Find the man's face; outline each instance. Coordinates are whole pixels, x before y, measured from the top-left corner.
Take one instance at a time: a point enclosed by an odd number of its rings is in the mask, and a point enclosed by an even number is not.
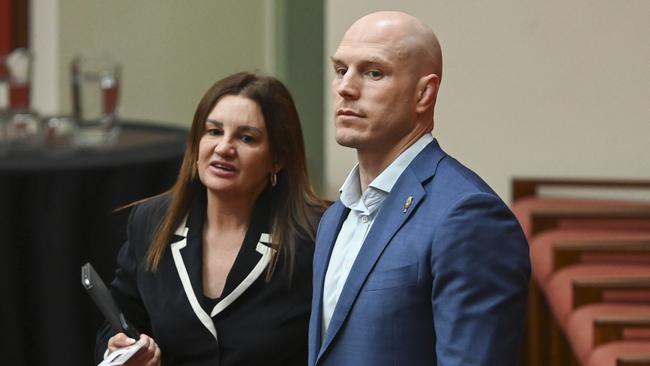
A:
[[[399,47],[399,41],[395,35],[387,34],[371,29],[355,29],[347,32],[332,58],[332,62],[335,76],[332,82],[332,91],[334,95],[336,140],[341,145],[362,150],[374,150],[389,149],[400,143],[413,129],[416,117],[415,110],[417,101],[416,90],[417,79],[404,47]]]

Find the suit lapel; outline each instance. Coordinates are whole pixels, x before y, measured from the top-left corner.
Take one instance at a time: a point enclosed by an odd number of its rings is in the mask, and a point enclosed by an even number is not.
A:
[[[270,262],[273,254],[276,250],[271,248],[271,235],[267,233],[261,233],[255,249],[261,256],[253,268],[246,276],[229,294],[216,304],[209,316],[213,317],[217,315],[225,309],[239,297],[263,274],[265,269]]]
[[[212,318],[217,315],[229,306],[247,290],[263,273],[268,264],[271,260],[272,255],[275,250],[270,247],[271,241],[271,235],[267,233],[262,233],[258,241],[255,249],[261,256],[253,268],[241,282],[237,285],[233,291],[216,304],[210,314],[206,312],[201,303],[201,299],[203,295],[202,277],[202,273],[196,271],[196,267],[201,268],[201,261],[196,260],[196,249],[202,247],[199,245],[187,243],[188,239],[187,234],[188,229],[184,224],[177,230],[176,235],[181,238],[170,246],[175,267],[180,279],[187,299],[193,311],[199,320],[217,340],[217,333]]]
[[[194,313],[207,330],[217,339],[216,329],[210,315],[205,311],[201,305],[199,296],[196,292],[197,289],[202,289],[201,264],[200,260],[196,261],[196,254],[197,246],[200,250],[200,245],[188,245],[188,228],[184,221],[176,231],[176,235],[181,237],[181,239],[171,244],[170,247],[175,267],[183,287],[186,296]],[[192,272],[188,272],[188,268],[193,269]]]
[[[267,210],[264,205],[266,201],[258,200],[254,209],[249,229],[241,249],[230,271],[226,285],[233,286],[209,313],[203,308],[203,242],[202,235],[205,216],[205,202],[197,199],[185,220],[176,230],[174,239],[170,247],[175,268],[180,280],[187,299],[195,315],[216,340],[218,336],[212,317],[216,316],[228,307],[248,289],[264,272],[270,261],[275,250],[271,248],[271,235],[261,231],[266,229]],[[239,271],[235,280],[231,284],[230,277],[233,271]]]
[[[383,203],[382,207],[355,260],[337,303],[321,348],[321,355],[339,331],[368,275],[371,271],[389,241],[417,207],[425,193],[416,177],[408,170],[400,177],[401,185],[409,189],[393,190]],[[404,211],[405,202],[412,196],[410,206]]]
[[[369,274],[392,238],[415,211],[426,194],[422,184],[434,175],[438,164],[445,155],[434,140],[415,158],[402,174],[383,203],[379,213],[359,252],[350,272],[338,301],[324,340],[318,356],[320,358],[340,330]],[[322,300],[323,280],[330,254],[338,233],[338,229],[334,232],[327,231],[327,256],[320,252],[319,263],[323,268],[319,268],[317,285],[319,289],[317,303],[319,321],[322,316]],[[318,327],[320,333],[320,321]]]
[[[319,228],[317,236],[314,257],[313,282],[314,286],[312,304],[312,311],[310,319],[309,336],[310,349],[315,350],[310,353],[310,357],[315,356],[314,352],[317,352],[321,344],[322,314],[322,301],[324,280],[331,253],[339,231],[349,211],[340,201],[336,201],[328,210],[324,216]]]

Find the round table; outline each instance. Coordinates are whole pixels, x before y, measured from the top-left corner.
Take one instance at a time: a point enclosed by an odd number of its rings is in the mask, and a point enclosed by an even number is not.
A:
[[[9,152],[0,157],[0,294],[0,321],[3,341],[1,345],[3,364],[20,365],[91,365],[96,331],[104,319],[82,287],[80,281],[80,266],[90,261],[107,284],[113,279],[117,252],[126,238],[125,229],[129,209],[114,210],[128,203],[163,192],[171,187],[176,178],[184,150],[187,131],[145,123],[123,121],[118,139],[108,146],[70,150],[37,150]]]

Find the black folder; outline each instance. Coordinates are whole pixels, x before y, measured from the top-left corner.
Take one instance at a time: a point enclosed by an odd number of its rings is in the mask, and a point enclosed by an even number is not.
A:
[[[85,263],[81,269],[81,281],[83,286],[91,297],[113,329],[118,332],[122,332],[131,338],[138,340],[140,335],[137,329],[128,322],[112,297],[109,291],[100,277],[90,263]]]

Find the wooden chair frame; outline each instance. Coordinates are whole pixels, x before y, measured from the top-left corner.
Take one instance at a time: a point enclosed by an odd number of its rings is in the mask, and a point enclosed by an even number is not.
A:
[[[650,316],[602,316],[594,319],[594,347],[596,347],[609,342],[624,340],[623,330],[633,328],[646,329],[650,329]]]
[[[538,195],[540,187],[544,186],[551,187],[572,187],[595,188],[650,188],[650,180],[638,179],[607,179],[597,178],[593,179],[589,178],[546,178],[524,177],[516,177],[512,179],[512,202],[516,202],[519,199]]]
[[[650,290],[650,277],[608,277],[592,278],[578,278],[574,279],[572,284],[573,304],[573,309],[586,305],[594,303],[603,302],[605,293],[609,291],[618,291]]]
[[[580,263],[583,256],[591,254],[612,255],[650,253],[650,233],[647,238],[623,239],[602,239],[564,240],[553,243],[552,253],[553,261],[552,271],[554,272],[568,266]]]
[[[616,366],[650,366],[650,354],[646,355],[638,356],[622,356],[617,358]]]

